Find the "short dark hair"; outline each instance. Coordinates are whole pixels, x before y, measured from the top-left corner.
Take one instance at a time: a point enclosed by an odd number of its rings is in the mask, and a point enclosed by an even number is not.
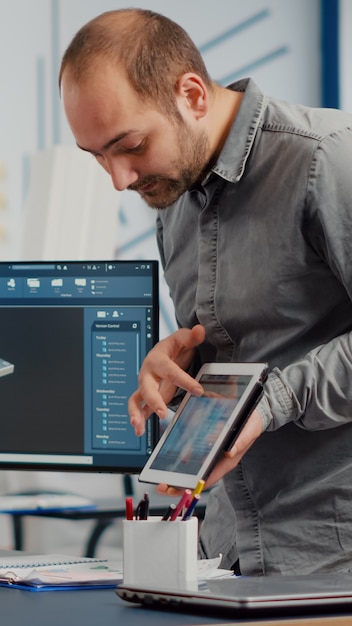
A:
[[[84,81],[96,67],[96,63],[103,59],[123,66],[130,83],[143,100],[152,101],[156,107],[173,115],[176,109],[175,90],[179,78],[183,73],[192,72],[200,76],[210,89],[212,82],[199,51],[184,29],[168,18],[152,11],[140,9],[122,9],[104,13],[90,21],[77,32],[63,55],[59,76],[60,87],[64,69],[69,68],[72,79],[78,83]]]

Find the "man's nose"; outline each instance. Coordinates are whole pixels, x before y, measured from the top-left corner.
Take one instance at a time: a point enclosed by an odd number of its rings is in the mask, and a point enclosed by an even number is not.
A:
[[[138,174],[136,171],[129,163],[122,160],[110,160],[108,167],[108,173],[110,174],[113,184],[114,188],[118,191],[123,191],[138,180]]]

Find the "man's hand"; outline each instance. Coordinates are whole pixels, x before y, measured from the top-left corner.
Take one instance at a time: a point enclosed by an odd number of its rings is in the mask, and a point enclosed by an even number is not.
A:
[[[192,363],[195,348],[205,340],[205,330],[203,326],[197,325],[190,329],[179,329],[167,338],[159,342],[148,354],[144,360],[139,373],[139,385],[137,391],[130,397],[128,406],[131,424],[134,428],[136,435],[141,436],[145,431],[145,421],[152,413],[156,413],[160,418],[165,418],[167,414],[167,404],[173,397],[178,387],[198,396],[203,395],[203,388],[198,382],[184,371]]]
[[[248,420],[231,450],[224,453],[217,463],[207,480],[205,485],[205,489],[210,487],[220,480],[224,476],[229,472],[236,467],[244,455],[263,431],[263,422],[260,413],[255,409]],[[173,496],[180,496],[184,490],[177,489],[164,484],[160,484],[157,489],[158,493]]]

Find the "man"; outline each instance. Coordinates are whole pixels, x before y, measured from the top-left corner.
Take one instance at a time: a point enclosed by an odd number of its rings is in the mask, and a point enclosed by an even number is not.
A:
[[[180,329],[159,343],[148,355],[141,368],[138,389],[130,400],[130,418],[137,434],[143,433],[145,421],[153,410],[163,419],[177,388],[201,395],[202,389],[192,376],[204,361],[268,361],[271,370],[263,398],[251,416],[233,449],[216,466],[206,485],[217,483],[211,492],[201,535],[202,550],[208,558],[223,552],[223,566],[232,567],[246,575],[349,570],[352,557],[352,377],[352,237],[352,116],[343,112],[295,106],[264,96],[252,80],[242,80],[226,89],[211,82],[198,51],[180,26],[153,12],[132,9],[103,14],[78,31],[63,57],[60,79],[64,108],[78,147],[91,153],[110,175],[116,190],[136,190],[150,206],[157,208],[157,233],[162,262]]]

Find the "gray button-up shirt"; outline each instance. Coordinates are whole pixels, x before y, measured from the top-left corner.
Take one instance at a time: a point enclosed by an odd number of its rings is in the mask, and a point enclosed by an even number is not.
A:
[[[224,566],[229,566],[239,557],[242,574],[298,573],[352,569],[352,316],[352,115],[339,111],[308,108],[265,97],[251,80],[243,80],[230,87],[245,94],[238,114],[217,163],[202,185],[186,193],[174,206],[158,213],[158,243],[179,326],[190,327],[199,321],[206,327],[206,340],[199,350],[197,366],[206,361],[268,361],[271,371],[259,409],[266,429],[241,462],[211,493],[206,519],[202,526],[202,547],[209,557],[224,553]]]

